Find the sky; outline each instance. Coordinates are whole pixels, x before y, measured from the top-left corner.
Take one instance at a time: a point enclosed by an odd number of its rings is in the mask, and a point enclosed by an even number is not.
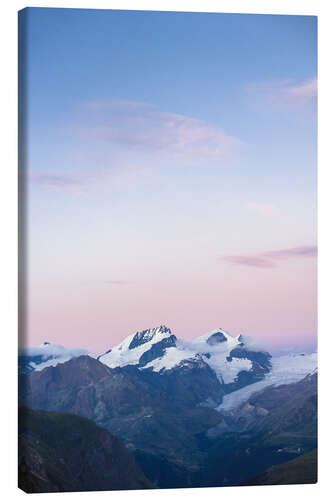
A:
[[[179,338],[192,339],[219,326],[234,335],[243,332],[265,343],[272,352],[315,349],[317,331],[316,136],[317,64],[317,20],[310,16],[183,13],[31,8],[20,13],[24,34],[25,131],[27,144],[23,167],[27,172],[26,345],[35,346],[47,341],[100,353],[120,342],[128,334],[165,323]]]

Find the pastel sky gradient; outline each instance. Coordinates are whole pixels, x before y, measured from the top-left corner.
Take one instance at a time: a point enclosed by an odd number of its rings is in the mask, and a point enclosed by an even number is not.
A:
[[[96,353],[105,351],[132,332],[162,324],[168,325],[177,336],[190,339],[220,326],[232,334],[245,333],[265,342],[270,351],[315,349],[317,332],[316,265],[316,156],[317,24],[315,16],[290,16],[171,13],[28,8],[21,15],[27,25],[27,144],[26,165],[28,174],[27,241],[27,343],[32,346],[48,341],[69,346],[79,346]]]

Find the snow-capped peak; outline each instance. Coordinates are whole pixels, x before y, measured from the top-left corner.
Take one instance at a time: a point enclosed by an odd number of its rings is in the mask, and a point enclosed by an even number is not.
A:
[[[155,327],[130,335],[121,343],[97,358],[111,368],[129,365],[135,365],[141,370],[151,369],[156,372],[170,370],[176,367],[184,366],[184,362],[194,359],[198,365],[199,361],[210,366],[220,381],[226,383],[232,383],[241,371],[250,371],[254,368],[253,361],[257,364],[262,362],[262,370],[266,372],[269,362],[266,358],[258,362],[248,351],[256,351],[250,347],[250,338],[246,343],[246,351],[235,349],[244,347],[244,343],[221,328],[216,329],[198,337],[192,341],[177,339],[166,326]],[[267,358],[271,357],[267,353]]]
[[[98,357],[97,359],[112,368],[120,366],[133,365],[140,364],[140,361],[143,354],[151,349],[153,345],[164,342],[165,346],[164,347],[175,344],[176,338],[168,327],[161,325],[161,326],[144,330],[130,335],[127,337],[119,344]]]
[[[221,342],[236,343],[236,339],[232,336],[227,331],[222,329],[223,328],[218,328],[214,330],[207,333],[196,338],[193,342],[198,343],[202,342],[203,343],[207,343],[211,345],[213,345],[221,343]]]
[[[172,334],[171,330],[167,327],[163,325],[161,326],[145,330],[140,332],[136,332],[133,336],[132,340],[128,348],[130,349],[134,349],[139,346],[148,342],[152,341],[155,343],[167,337],[170,337]]]

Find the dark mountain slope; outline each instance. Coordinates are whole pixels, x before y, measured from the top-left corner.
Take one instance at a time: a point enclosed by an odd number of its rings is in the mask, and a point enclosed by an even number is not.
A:
[[[134,458],[121,442],[106,430],[99,427],[88,419],[73,415],[31,410],[23,406],[19,411],[19,487],[28,493],[39,492],[108,490],[135,489],[145,489],[153,487],[137,465]]]
[[[270,468],[263,473],[240,484],[242,485],[277,485],[300,484],[313,484],[317,482],[317,448],[292,460]]]
[[[313,373],[296,383],[274,387],[269,387],[251,396],[248,401],[238,409],[237,415],[238,422],[244,430],[255,432],[267,433],[267,441],[273,444],[276,442],[281,445],[282,442],[289,446],[296,445],[301,440],[309,443],[310,449],[314,448],[314,442],[317,438],[317,373]]]
[[[271,466],[285,462],[294,458],[317,447],[317,374],[315,373],[296,383],[277,387],[269,387],[254,395],[233,414],[234,419],[238,425],[238,432],[225,432],[211,441],[211,445],[206,448],[207,460],[203,468],[203,477],[207,485],[237,484],[241,481],[258,475]]]
[[[220,399],[220,385],[216,385],[216,376],[207,364],[187,360],[186,364],[161,374],[150,370],[140,370],[136,365],[112,369],[92,358],[82,356],[62,364],[22,376],[20,383],[20,401],[36,409],[49,410],[88,417],[121,439],[134,454],[147,477],[155,484],[162,487],[217,486],[237,484],[241,481],[259,474],[269,467],[292,459],[317,447],[317,374],[308,376],[298,383],[275,387],[269,387],[251,396],[249,400],[231,413],[222,414],[209,407],[211,401]]]
[[[23,376],[20,381],[20,402],[32,408],[65,413],[72,413],[89,418],[119,437],[131,450],[139,449],[164,460],[174,462],[177,467],[196,469],[201,458],[200,438],[209,428],[217,425],[222,419],[221,415],[211,408],[196,406],[200,400],[199,375],[193,375],[193,388],[187,376],[179,377],[171,375],[161,381],[160,374],[149,371],[142,373],[138,368],[131,366],[122,368],[110,369],[98,361],[87,356],[83,356],[62,364]],[[201,392],[212,390],[216,377],[205,364],[203,370]],[[196,364],[194,372],[199,369]]]

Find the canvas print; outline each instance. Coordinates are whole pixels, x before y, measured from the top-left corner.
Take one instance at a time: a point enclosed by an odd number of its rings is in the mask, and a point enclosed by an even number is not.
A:
[[[28,8],[19,12],[19,96],[20,278],[18,371],[19,381],[19,487],[27,493],[174,488],[188,488],[313,483],[317,482],[317,252],[316,219],[317,22],[313,16]]]

